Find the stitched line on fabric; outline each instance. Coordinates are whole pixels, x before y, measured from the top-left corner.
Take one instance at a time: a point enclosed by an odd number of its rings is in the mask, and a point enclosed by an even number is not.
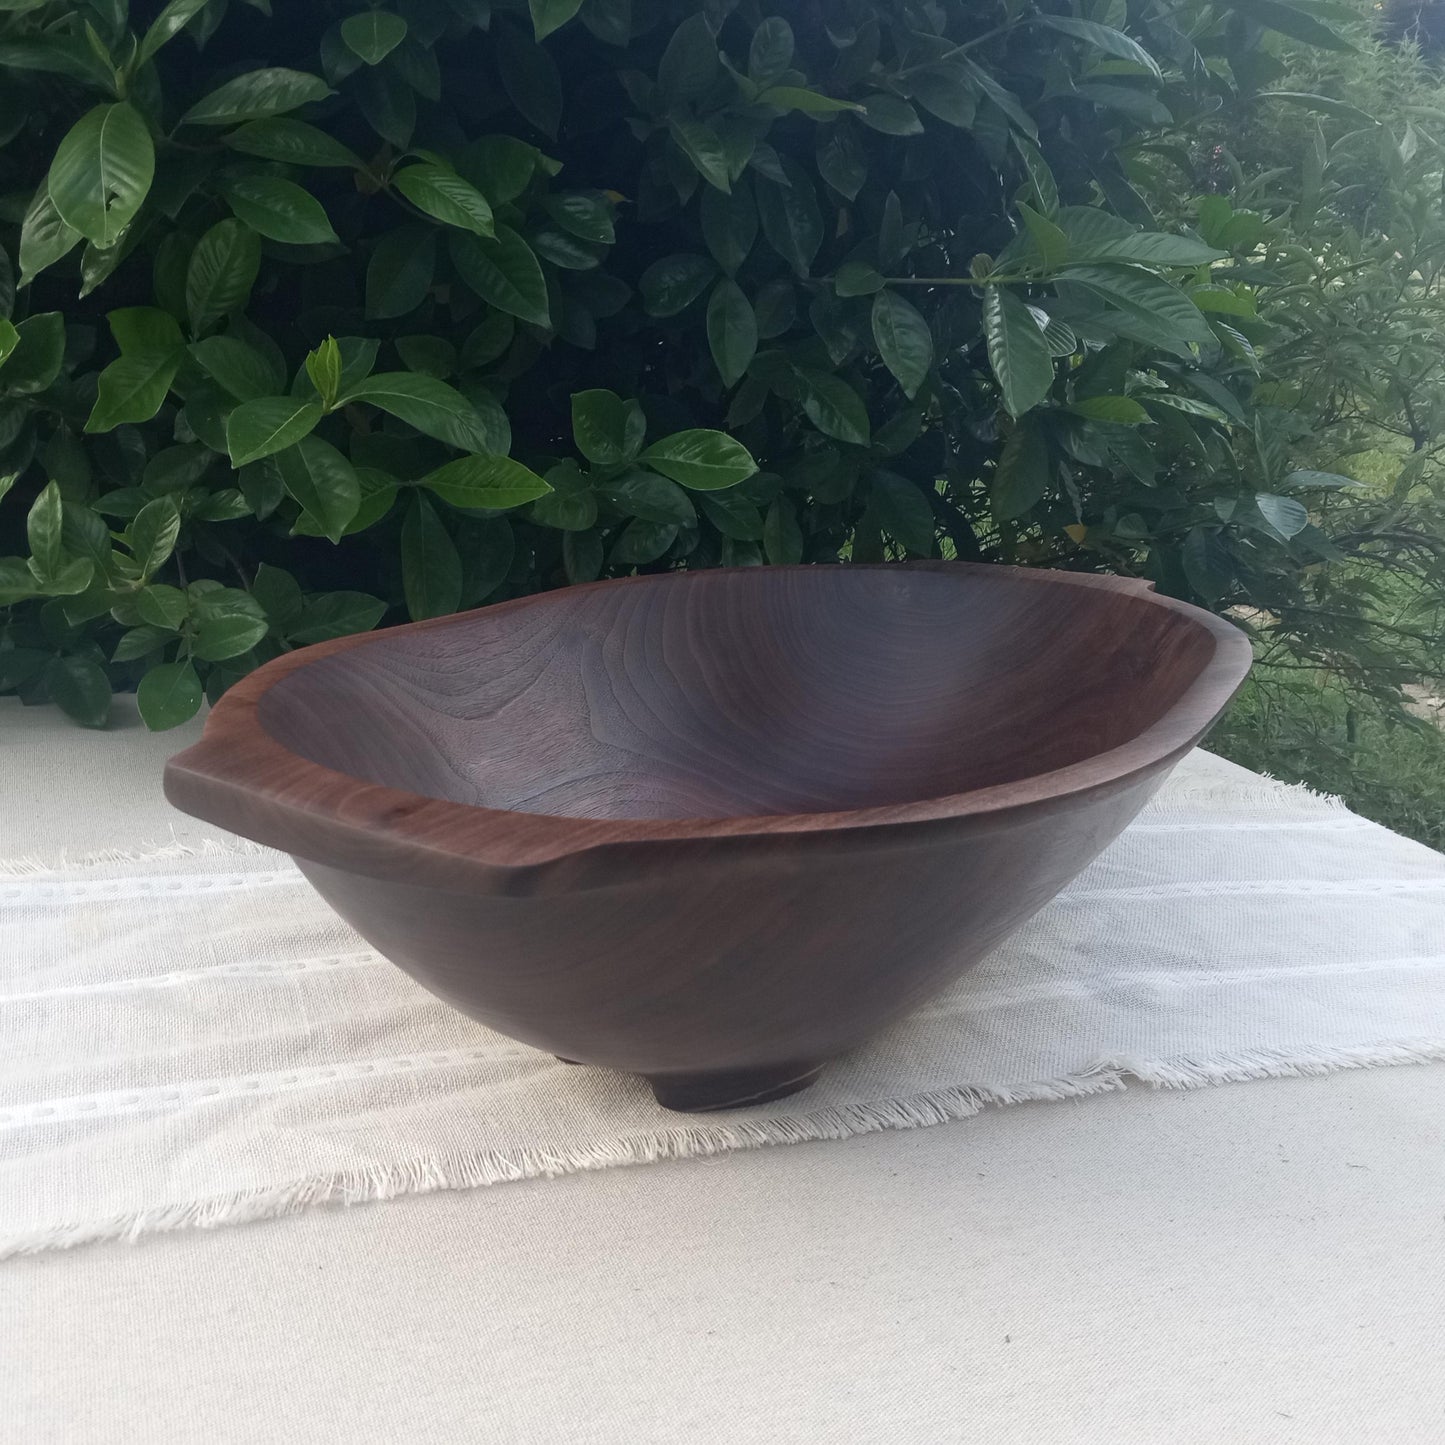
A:
[[[1301,897],[1322,896],[1390,895],[1417,892],[1445,891],[1445,878],[1413,880],[1383,879],[1358,879],[1339,881],[1283,879],[1222,882],[1216,881],[1093,889],[1068,889],[1056,895],[1056,903],[1105,900],[1138,900],[1199,897],[1292,895]]]
[[[62,1123],[80,1120],[159,1111],[279,1093],[297,1089],[461,1067],[472,1063],[536,1053],[522,1045],[507,1046],[497,1044],[438,1052],[423,1052],[387,1058],[355,1061],[199,1081],[184,1084],[148,1086],[51,1099],[0,1108],[0,1128]]]
[[[1445,954],[1334,964],[1308,964],[1291,967],[1188,971],[1159,970],[1134,972],[1107,981],[1110,987],[1142,985],[1178,989],[1214,987],[1309,978],[1415,970],[1445,969]],[[946,1004],[925,1005],[908,1015],[904,1022],[961,1016],[988,1009],[1030,1003],[1081,1000],[1099,996],[1099,990],[1061,980],[1044,988],[980,990]]]
[[[307,886],[304,877],[294,869],[225,874],[96,880],[75,880],[63,882],[29,881],[0,887],[0,902],[48,906],[95,900],[127,899],[160,896],[194,896],[262,887]]]
[[[371,951],[286,961],[220,964],[209,968],[173,972],[146,977],[108,979],[85,984],[66,985],[14,994],[0,994],[0,1006],[18,1003],[28,1003],[51,998],[72,997],[103,993],[191,986],[217,979],[241,978],[263,982],[272,978],[284,980],[292,975],[376,966],[387,961]]]

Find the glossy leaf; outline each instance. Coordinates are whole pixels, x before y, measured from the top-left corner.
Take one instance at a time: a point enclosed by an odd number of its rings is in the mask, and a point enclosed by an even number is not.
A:
[[[146,123],[132,106],[123,102],[92,108],[63,138],[52,162],[47,182],[49,199],[61,221],[102,249],[113,246],[138,212],[150,188],[155,168],[154,146]]]
[[[434,164],[406,166],[392,177],[392,184],[419,209],[448,225],[474,232],[480,236],[493,237],[495,232],[492,210],[486,198],[473,186],[447,167]]]
[[[274,241],[300,245],[324,244],[338,239],[322,206],[311,194],[295,183],[276,176],[253,174],[234,177],[225,187],[226,199],[236,217],[258,234]]]
[[[676,433],[653,444],[642,453],[640,459],[643,463],[689,489],[709,491],[733,486],[753,475],[758,467],[746,447],[725,433],[706,429],[693,429]]]
[[[453,233],[448,241],[451,258],[463,281],[482,299],[498,309],[538,326],[548,327],[551,320],[546,282],[535,254],[519,234],[506,225],[497,224],[495,239],[464,232]]]
[[[423,477],[421,483],[451,505],[465,509],[505,509],[525,504],[547,494],[552,489],[545,480],[520,463],[504,456],[468,456],[449,463]]]
[[[639,403],[634,400],[624,401],[611,391],[598,389],[574,393],[571,399],[571,416],[573,436],[577,449],[590,461],[603,467],[633,461],[641,451],[645,439],[646,421]]]
[[[401,16],[388,11],[374,8],[353,15],[342,21],[339,28],[342,41],[352,53],[368,65],[377,66],[406,38],[408,31],[407,22]]]
[[[910,399],[916,395],[933,363],[933,341],[927,321],[915,307],[894,290],[884,290],[877,293],[872,309],[871,320],[873,335],[883,360]]]
[[[287,397],[267,397],[244,402],[230,413],[226,430],[228,450],[232,465],[238,468],[288,448],[310,433],[322,416],[322,406],[316,402]]]
[[[94,660],[76,656],[58,656],[52,658],[44,673],[45,686],[49,696],[70,718],[88,728],[103,728],[108,721],[111,702],[111,687],[104,671]]]
[[[156,731],[166,730],[183,724],[199,711],[203,695],[202,685],[194,666],[187,660],[158,665],[148,670],[137,687],[136,699],[137,707],[148,728]]]
[[[246,122],[224,137],[225,144],[236,152],[294,165],[314,167],[364,169],[364,163],[352,150],[318,127],[291,117],[269,117]]]
[[[237,76],[206,96],[181,117],[181,125],[219,126],[284,114],[307,104],[324,99],[333,92],[317,75],[280,67],[259,69]]]
[[[254,286],[261,262],[261,242],[256,232],[239,220],[229,219],[219,222],[204,233],[193,250],[186,270],[185,300],[192,336],[202,336],[219,321],[244,308]]]
[[[989,360],[998,381],[1005,409],[1015,418],[1033,408],[1048,394],[1054,378],[1053,360],[1041,330],[1027,306],[1005,288],[986,287],[984,298],[984,322]]]
[[[276,454],[274,463],[287,493],[316,521],[322,533],[334,542],[338,542],[360,506],[360,483],[349,460],[332,445],[315,436],[305,436]]]
[[[369,376],[348,388],[339,405],[361,402],[380,408],[428,435],[464,451],[483,453],[507,451],[507,439],[489,417],[453,387],[433,377],[407,372],[393,372]]]
[[[756,352],[758,341],[757,321],[751,303],[742,288],[730,278],[723,278],[714,288],[709,301],[706,323],[711,354],[726,387],[731,388],[741,379]]]

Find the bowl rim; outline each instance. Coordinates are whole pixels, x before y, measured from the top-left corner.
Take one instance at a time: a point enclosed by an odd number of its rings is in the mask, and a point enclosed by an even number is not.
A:
[[[908,802],[826,812],[671,819],[599,819],[498,809],[423,795],[354,777],[297,754],[266,731],[257,712],[264,695],[301,667],[377,641],[454,625],[479,613],[521,609],[563,593],[632,586],[683,586],[711,577],[818,571],[821,564],[703,569],[578,584],[415,623],[333,639],[295,650],[265,664],[231,687],[210,711],[200,740],[170,758],[163,773],[166,797],[180,809],[265,844],[319,861],[339,843],[377,863],[377,851],[437,854],[465,870],[530,868],[604,847],[852,831],[995,815],[1041,803],[1062,801],[1169,767],[1198,742],[1241,686],[1252,663],[1252,646],[1241,628],[1201,608],[1157,593],[1151,581],[1107,575],[967,562],[836,563],[850,569],[1003,575],[1022,585],[1071,586],[1110,591],[1176,613],[1214,638],[1214,652],[1173,705],[1147,729],[1120,745],[1064,767],[988,787]]]

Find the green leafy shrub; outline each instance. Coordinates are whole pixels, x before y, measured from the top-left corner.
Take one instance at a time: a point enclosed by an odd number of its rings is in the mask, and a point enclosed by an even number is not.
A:
[[[112,688],[135,684],[146,720],[167,727],[279,650],[350,631],[639,568],[935,556],[1124,570],[1219,607],[1268,601],[1340,555],[1309,509],[1345,479],[1300,466],[1260,392],[1283,332],[1257,304],[1277,250],[1296,244],[1286,215],[1232,202],[1200,165],[1209,116],[1257,91],[1279,37],[1345,45],[1305,0],[1094,0],[1031,7],[1016,0],[708,0],[396,0],[368,9],[316,0],[173,0],[162,9],[118,0],[4,0],[0,24],[0,303],[0,526],[0,689],[55,701],[83,723],[103,722]]]

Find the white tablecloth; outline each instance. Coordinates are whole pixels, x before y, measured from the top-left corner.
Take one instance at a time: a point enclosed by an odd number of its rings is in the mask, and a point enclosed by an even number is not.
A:
[[[481,1189],[12,1260],[0,1268],[0,1437],[26,1442],[558,1442],[562,1445],[735,1445],[862,1441],[1158,1445],[1162,1442],[1435,1442],[1445,1436],[1445,1068],[1433,1064],[1161,1094],[1136,1089],[1075,1102],[1021,1105],[950,1126]],[[92,734],[0,701],[0,856],[205,836],[159,799],[159,763],[190,735]],[[50,795],[18,799],[14,787],[41,756],[51,765]]]

